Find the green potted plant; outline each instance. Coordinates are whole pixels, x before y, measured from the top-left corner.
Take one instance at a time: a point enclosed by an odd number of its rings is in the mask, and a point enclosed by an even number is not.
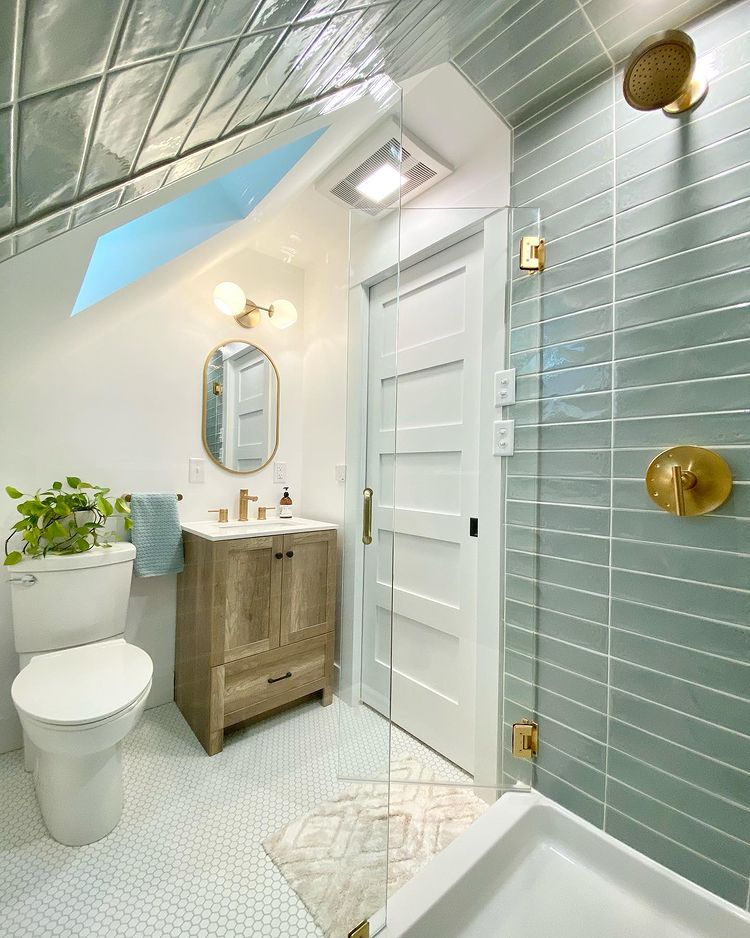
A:
[[[6,486],[6,492],[14,500],[24,499],[16,506],[22,518],[14,524],[5,543],[5,565],[15,565],[27,557],[43,557],[49,554],[73,554],[88,551],[99,544],[99,538],[112,515],[123,516],[126,530],[132,527],[128,504],[122,498],[108,499],[110,489],[85,482],[74,476],[67,476],[65,485],[59,481],[54,481],[49,489],[28,496],[12,486]],[[13,538],[21,540],[20,550],[10,550]]]

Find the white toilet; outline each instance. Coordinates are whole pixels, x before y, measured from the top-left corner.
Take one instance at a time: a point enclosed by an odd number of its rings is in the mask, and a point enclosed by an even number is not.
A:
[[[12,695],[24,732],[27,769],[32,770],[41,811],[50,834],[61,843],[73,846],[91,843],[107,835],[119,821],[123,803],[121,742],[139,719],[151,686],[153,667],[149,654],[123,640],[135,549],[130,543],[119,543],[109,547],[97,547],[85,553],[23,561],[10,571],[15,642],[22,667],[12,686]]]

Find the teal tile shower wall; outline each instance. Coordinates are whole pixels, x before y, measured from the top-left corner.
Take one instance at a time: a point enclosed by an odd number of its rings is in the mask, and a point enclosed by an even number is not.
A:
[[[533,780],[542,791],[607,831],[734,903],[748,908],[750,863],[750,239],[750,2],[720,8],[688,28],[714,74],[708,98],[692,116],[679,120],[629,109],[621,95],[621,72],[608,70],[571,96],[515,128],[513,205],[540,208],[549,264],[541,278],[516,277],[512,285],[510,358],[518,373],[516,454],[508,463],[507,499],[505,721],[536,713],[541,733],[541,751],[534,768],[505,757],[506,780]],[[646,495],[642,475],[656,452],[682,442],[716,448],[732,466],[736,485],[729,501],[708,517],[680,519],[659,510]],[[529,211],[515,210],[518,234],[528,225]]]

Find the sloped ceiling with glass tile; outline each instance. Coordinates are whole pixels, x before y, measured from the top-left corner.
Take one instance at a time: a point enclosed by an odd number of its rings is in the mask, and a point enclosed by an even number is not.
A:
[[[173,182],[301,120],[350,103],[385,75],[397,82],[451,58],[501,115],[513,123],[623,55],[645,32],[663,25],[675,26],[711,5],[707,0],[651,0],[648,4],[614,0],[518,0],[384,0],[106,0],[4,0],[0,5],[0,239],[8,246],[14,234],[43,226],[47,237]]]

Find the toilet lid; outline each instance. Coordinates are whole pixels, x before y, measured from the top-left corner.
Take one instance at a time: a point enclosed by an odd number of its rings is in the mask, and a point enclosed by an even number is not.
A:
[[[129,707],[146,690],[152,677],[153,665],[149,655],[141,649],[122,640],[117,640],[76,647],[34,657],[15,679],[12,686],[12,697],[17,708],[36,720],[47,723],[63,725],[90,723],[105,719]]]

